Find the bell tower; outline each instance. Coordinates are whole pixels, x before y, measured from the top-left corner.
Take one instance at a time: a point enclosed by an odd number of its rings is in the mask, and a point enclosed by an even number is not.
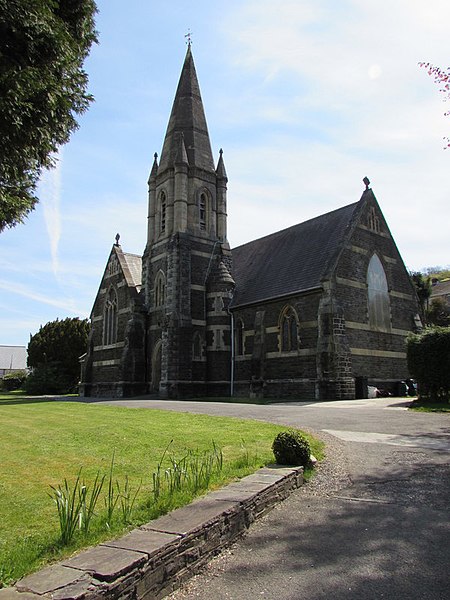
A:
[[[228,393],[226,382],[230,377],[230,319],[227,310],[234,286],[231,274],[231,255],[227,239],[226,223],[227,211],[227,177],[221,149],[215,168],[201,95],[191,49],[189,43],[171,112],[159,162],[156,153],[149,178],[148,223],[147,243],[143,257],[143,283],[146,309],[148,313],[148,358],[147,372],[151,390],[170,397],[213,394]]]

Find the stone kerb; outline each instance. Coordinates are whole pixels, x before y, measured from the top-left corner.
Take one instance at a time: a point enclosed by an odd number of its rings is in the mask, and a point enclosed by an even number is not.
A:
[[[303,468],[279,467],[275,465],[261,469],[257,472],[219,490],[212,492],[188,505],[152,521],[120,538],[81,552],[77,555],[24,578],[16,583],[15,587],[0,590],[0,600],[90,600],[99,599],[122,600],[157,600],[169,594],[195,573],[215,555],[239,536],[257,519],[303,484]]]

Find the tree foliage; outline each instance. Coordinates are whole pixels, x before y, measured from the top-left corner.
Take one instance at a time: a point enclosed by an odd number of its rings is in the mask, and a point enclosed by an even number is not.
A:
[[[445,327],[450,326],[450,307],[444,298],[438,296],[432,299],[429,305],[427,312],[427,320],[428,324],[432,325]]]
[[[88,78],[82,66],[96,37],[94,22],[96,7],[95,0],[0,0],[0,231],[22,222],[38,201],[36,194],[37,182],[42,169],[54,166],[55,160],[53,156],[59,146],[67,142],[72,132],[78,127],[76,116],[84,112],[93,98],[87,91]]]
[[[428,62],[420,62],[418,66],[425,68],[430,76],[433,77],[435,83],[439,86],[439,90],[444,96],[444,101],[450,100],[450,67],[444,68],[439,67],[432,64]],[[450,138],[447,136],[443,138],[445,141],[445,147],[446,149],[450,148]],[[450,116],[450,111],[447,111],[443,114],[446,116]]]
[[[80,369],[79,358],[86,351],[90,324],[87,319],[81,320],[77,318],[65,318],[67,319],[52,321],[41,327],[38,332],[32,336],[28,345],[28,364],[33,370],[27,381],[27,390],[33,393],[64,393],[72,391],[76,388],[79,378]]]
[[[426,311],[428,304],[429,299],[431,295],[432,289],[432,285],[430,276],[425,276],[420,272],[413,272],[409,274],[415,287],[421,311],[422,322],[426,322]]]
[[[449,401],[450,397],[450,328],[446,327],[426,328],[423,333],[410,335],[407,341],[407,354],[408,368],[412,376],[417,380],[419,397],[422,401],[436,402]]]

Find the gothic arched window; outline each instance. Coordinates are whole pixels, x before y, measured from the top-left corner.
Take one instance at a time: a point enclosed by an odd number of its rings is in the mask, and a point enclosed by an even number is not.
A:
[[[198,205],[199,226],[201,230],[205,231],[207,228],[208,201],[207,193],[203,192],[200,195]]]
[[[154,303],[157,308],[165,304],[166,290],[166,281],[164,273],[161,271],[159,271],[155,278],[154,289]]]
[[[196,359],[201,359],[202,357],[202,340],[201,336],[199,332],[194,333],[193,344],[193,358]]]
[[[164,191],[160,193],[160,229],[161,233],[165,232],[166,228],[166,216],[167,208],[166,195]]]
[[[280,321],[280,350],[283,352],[290,352],[298,350],[299,341],[298,338],[298,321],[295,312],[291,307],[288,307],[283,310]]]
[[[116,343],[117,339],[117,294],[114,288],[112,286],[108,292],[107,298],[105,303],[104,316],[103,341],[103,345],[110,345]]]
[[[234,346],[235,356],[243,356],[245,352],[244,351],[244,324],[242,320],[238,319],[235,324],[234,337]]]
[[[367,275],[368,297],[368,305],[369,325],[376,329],[386,330],[390,330],[390,305],[387,280],[383,266],[377,254],[373,254],[368,266]]]

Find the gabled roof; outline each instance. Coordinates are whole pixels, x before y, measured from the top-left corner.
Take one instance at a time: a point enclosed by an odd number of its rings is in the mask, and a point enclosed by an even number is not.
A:
[[[432,286],[431,295],[431,299],[442,296],[440,297],[450,296],[450,281],[440,281]]]
[[[236,284],[236,290],[232,303],[233,307],[249,304],[318,288],[341,247],[342,243],[351,224],[358,202],[357,202],[243,245],[232,250],[233,264],[233,274]]]
[[[141,256],[129,253],[118,251],[117,254],[118,255],[127,284],[130,287],[140,287],[142,283],[142,260]]]
[[[27,368],[27,348],[24,346],[14,346],[0,345],[0,370],[23,370]]]
[[[190,45],[187,51],[174,101],[162,150],[158,172],[162,173],[165,169],[173,167],[177,159],[180,143],[180,139],[183,135],[188,162],[190,166],[214,172],[214,164],[207,125],[199,86]]]

